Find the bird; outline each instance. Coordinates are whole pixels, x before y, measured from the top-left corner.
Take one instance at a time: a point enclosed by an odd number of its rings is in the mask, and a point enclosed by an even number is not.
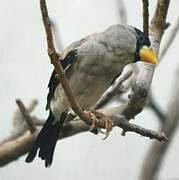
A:
[[[151,43],[147,35],[135,27],[128,25],[114,24],[104,31],[89,35],[82,39],[71,44],[62,53],[62,57],[60,62],[64,70],[64,74],[68,81],[71,89],[77,101],[84,110],[93,110],[97,101],[106,90],[113,84],[115,80],[121,73],[124,67],[128,64],[140,61],[155,64],[157,64],[157,57],[153,50],[152,51]],[[26,162],[32,162],[38,153],[38,157],[45,161],[45,167],[51,166],[53,160],[53,156],[56,144],[60,134],[62,131],[67,117],[70,110],[70,106],[63,89],[57,78],[55,70],[52,73],[48,86],[49,90],[47,97],[47,104],[45,109],[49,111],[49,115],[45,123],[35,141],[26,159]]]

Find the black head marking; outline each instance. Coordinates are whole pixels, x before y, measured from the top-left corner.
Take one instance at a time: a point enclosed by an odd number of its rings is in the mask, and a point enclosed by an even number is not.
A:
[[[149,38],[145,33],[134,27],[133,26],[136,37],[137,41],[136,46],[135,58],[135,62],[139,61],[140,59],[139,52],[142,46],[146,46],[150,47],[151,44]]]

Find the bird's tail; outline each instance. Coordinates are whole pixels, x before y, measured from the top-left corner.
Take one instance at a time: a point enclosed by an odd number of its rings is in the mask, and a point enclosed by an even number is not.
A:
[[[51,109],[47,120],[39,134],[33,145],[31,150],[28,155],[26,159],[26,162],[32,162],[34,159],[37,153],[37,152],[39,148],[39,152],[38,157],[39,157],[43,160],[45,160],[45,167],[49,167],[51,164],[53,160],[53,155],[54,151],[60,131],[62,130],[64,121],[67,115],[67,113],[63,112],[61,115],[60,120],[55,122],[54,119],[54,117],[51,111]]]

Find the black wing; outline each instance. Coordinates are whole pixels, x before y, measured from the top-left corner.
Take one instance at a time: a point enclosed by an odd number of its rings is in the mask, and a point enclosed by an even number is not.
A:
[[[49,92],[47,96],[47,101],[46,110],[48,110],[50,106],[51,101],[54,95],[55,90],[59,83],[58,78],[57,80],[55,69],[54,69],[51,76],[48,86],[49,90]],[[76,59],[77,51],[76,49],[71,51],[70,51],[63,60],[60,60],[60,62],[65,72],[65,75],[67,71],[69,71],[72,66],[72,65],[75,61]]]

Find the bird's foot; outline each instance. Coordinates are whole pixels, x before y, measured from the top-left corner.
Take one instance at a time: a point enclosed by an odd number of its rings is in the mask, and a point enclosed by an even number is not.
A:
[[[97,129],[97,122],[98,120],[94,113],[91,111],[86,111],[85,113],[93,120],[92,123],[92,125],[90,127],[90,131],[94,131],[92,130]]]
[[[98,118],[99,119],[101,119],[105,121],[105,127],[106,131],[105,133],[104,131],[105,137],[102,139],[104,140],[108,137],[113,127],[113,125],[112,121],[108,116],[101,112],[93,110],[86,112],[93,120],[92,124],[90,128],[90,131],[94,131],[92,130],[97,129]],[[101,131],[98,131],[103,133],[103,131],[99,130]]]

